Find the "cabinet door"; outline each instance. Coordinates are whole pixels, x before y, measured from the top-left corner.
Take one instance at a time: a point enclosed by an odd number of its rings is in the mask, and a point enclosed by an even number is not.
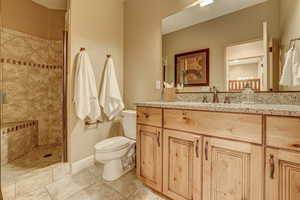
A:
[[[300,153],[286,151],[282,150],[268,148],[266,152],[266,200],[300,200]]]
[[[251,144],[219,139],[205,137],[203,144],[203,199],[208,200],[262,200],[263,194],[263,171],[264,167],[263,156],[263,148],[260,146]]]
[[[161,141],[162,143],[162,138],[161,129],[149,126],[137,126],[137,175],[142,181],[145,184],[157,191],[162,192],[162,146]]]
[[[187,133],[168,130],[164,130],[164,155],[163,172],[164,176],[163,183],[163,193],[169,197],[174,200],[201,200],[201,172],[202,174],[201,165],[201,158],[202,154],[201,150],[202,144],[202,138],[203,137]]]

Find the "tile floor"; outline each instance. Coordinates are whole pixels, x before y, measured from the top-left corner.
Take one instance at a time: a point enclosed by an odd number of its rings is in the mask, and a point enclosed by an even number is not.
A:
[[[1,166],[1,170],[2,184],[10,184],[15,182],[27,174],[29,174],[37,170],[41,170],[56,163],[60,163],[62,159],[62,147],[58,145],[49,145],[47,146],[40,146],[36,148],[31,152],[13,161],[12,161],[5,165]],[[48,157],[43,157],[48,154],[49,154],[53,155]]]
[[[62,179],[47,186],[46,187],[49,194],[49,199],[54,200],[164,200],[158,196],[148,189],[137,179],[135,174],[135,170],[131,171],[119,179],[115,181],[111,182],[104,181],[101,177],[102,169],[102,165],[94,165],[76,174],[68,176]]]
[[[59,147],[53,148],[46,148],[40,149],[31,155],[26,155],[34,159],[20,160],[15,161],[6,166],[2,167],[2,188],[4,200],[164,200],[155,194],[144,186],[136,177],[134,169],[116,181],[110,182],[104,181],[101,176],[103,168],[100,164],[94,165],[75,174],[71,174],[69,164],[65,163],[55,163],[60,159],[59,154]],[[50,152],[54,153],[52,157],[44,158],[40,156]]]

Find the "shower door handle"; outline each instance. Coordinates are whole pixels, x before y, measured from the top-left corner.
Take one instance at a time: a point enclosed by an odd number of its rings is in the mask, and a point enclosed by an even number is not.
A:
[[[7,97],[6,93],[0,92],[0,104],[7,104],[7,100],[6,95]]]

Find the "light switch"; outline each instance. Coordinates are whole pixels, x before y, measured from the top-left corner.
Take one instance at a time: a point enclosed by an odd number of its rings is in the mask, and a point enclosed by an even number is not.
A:
[[[161,81],[160,80],[156,80],[156,89],[159,90],[161,89]]]

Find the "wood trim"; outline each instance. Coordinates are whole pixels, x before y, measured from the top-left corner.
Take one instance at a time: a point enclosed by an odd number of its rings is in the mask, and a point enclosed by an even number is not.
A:
[[[292,153],[300,153],[299,151],[290,149],[283,148],[271,146],[267,145],[264,145],[265,149],[270,149],[279,150]]]
[[[68,162],[69,158],[68,157],[68,96],[68,71],[68,31],[63,31],[64,52],[63,59],[63,64],[64,62],[63,69],[63,105],[63,136],[63,162]]]
[[[178,131],[190,134],[206,137],[208,137],[212,138],[225,140],[234,142],[238,142],[246,144],[251,144],[257,146],[263,146],[263,144],[260,144],[252,142],[239,140],[230,138],[226,138],[218,136],[206,135],[208,134],[202,133],[200,134],[196,132],[186,131],[181,131],[177,129],[165,128],[164,129],[164,130],[177,131]]]
[[[141,123],[137,123],[137,125],[146,126],[158,128],[161,128],[161,126],[149,125],[150,124]]]
[[[292,116],[278,115],[270,115],[268,114],[263,116],[267,117],[265,118],[270,117],[278,117],[291,118],[296,118],[300,119],[300,117],[296,116]]]
[[[255,115],[259,116],[257,115],[263,116],[264,114],[253,113],[237,112],[227,112],[219,111],[205,110],[197,109],[181,108],[164,108],[164,107],[161,109],[166,110],[182,110],[193,111],[206,112],[221,113],[233,114],[248,115]],[[274,115],[269,115],[272,116]]]

